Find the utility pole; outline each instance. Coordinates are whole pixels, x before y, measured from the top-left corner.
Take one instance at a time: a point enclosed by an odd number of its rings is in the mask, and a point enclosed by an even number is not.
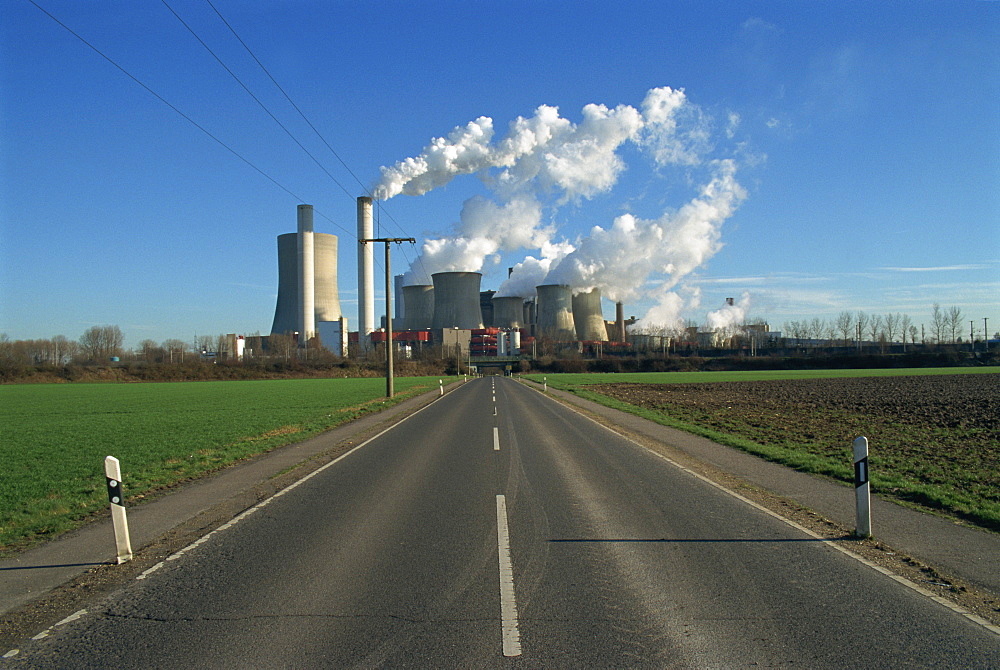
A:
[[[390,252],[389,244],[393,242],[399,244],[403,242],[415,243],[415,238],[376,238],[374,239],[362,239],[358,241],[363,245],[369,242],[380,242],[385,244],[385,288],[386,310],[386,396],[391,399],[394,394],[393,359],[393,337],[391,307],[391,285]]]

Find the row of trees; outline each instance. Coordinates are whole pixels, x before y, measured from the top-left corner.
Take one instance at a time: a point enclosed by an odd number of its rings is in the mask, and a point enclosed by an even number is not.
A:
[[[0,334],[0,365],[65,365],[71,363],[104,363],[116,358],[127,362],[162,363],[183,363],[200,357],[202,352],[214,352],[227,359],[229,342],[225,335],[195,337],[191,342],[171,338],[160,343],[150,339],[143,340],[134,350],[126,351],[123,347],[124,335],[118,325],[100,325],[88,328],[78,340],[71,340],[62,335],[40,340],[10,340],[6,334]],[[921,344],[947,344],[960,342],[968,320],[956,306],[945,309],[934,303],[928,333],[925,325],[916,326],[908,315],[897,313],[878,314],[844,311],[831,320],[816,318],[809,320],[786,322],[783,326],[783,335],[786,339],[824,341],[831,346],[847,346],[864,341],[884,343]],[[291,335],[271,335],[266,357],[261,336],[256,334],[247,336],[245,357],[249,360],[320,360],[331,356],[315,342],[302,350]],[[767,326],[760,320],[746,322],[730,335],[729,340],[763,336]],[[673,332],[659,331],[655,334],[683,341],[694,328],[687,324]]]
[[[72,362],[104,362],[122,355],[124,338],[121,329],[115,325],[92,326],[77,340],[71,340],[62,335],[58,335],[50,339],[28,340],[10,340],[6,334],[0,334],[0,362],[33,365],[62,365]]]
[[[196,336],[189,343],[179,339],[168,339],[162,342],[146,339],[131,351],[124,348],[124,337],[119,325],[103,325],[90,327],[78,340],[71,340],[61,334],[49,339],[27,340],[12,340],[5,334],[0,334],[0,365],[61,366],[72,364],[101,364],[117,360],[123,362],[152,364],[189,362],[200,359],[206,353],[216,354],[221,360],[230,358],[229,339],[226,335]],[[331,357],[329,353],[322,349],[317,339],[304,350],[300,350],[294,337],[287,335],[272,335],[269,339],[269,349],[265,357],[262,336],[257,334],[246,337],[246,359],[274,359],[288,362],[301,359],[314,360]]]
[[[834,320],[817,319],[786,322],[783,326],[784,337],[799,340],[825,340],[831,344],[837,342],[844,346],[867,340],[871,342],[913,344],[954,344],[964,341],[962,335],[968,322],[959,307],[953,306],[945,310],[937,302],[933,305],[929,334],[923,324],[918,327],[908,315],[898,313],[868,314],[862,311],[855,312],[843,311]],[[983,335],[987,336],[984,323]],[[977,341],[977,337],[973,336],[971,341]]]
[[[134,350],[124,350],[124,335],[118,325],[101,325],[88,328],[78,340],[71,340],[62,334],[49,339],[25,340],[11,340],[5,333],[0,335],[0,363],[27,365],[49,365],[60,366],[72,363],[104,363],[117,359],[130,361],[165,362],[183,362],[186,354],[189,358],[201,343],[196,341],[193,345],[177,339],[169,339],[161,343],[146,339]],[[208,339],[214,342],[225,339],[221,337]]]

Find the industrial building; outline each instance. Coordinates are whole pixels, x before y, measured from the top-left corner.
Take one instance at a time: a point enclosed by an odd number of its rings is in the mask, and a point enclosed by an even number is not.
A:
[[[497,358],[516,359],[522,355],[536,353],[536,343],[540,341],[578,348],[614,339],[624,343],[625,327],[620,304],[615,322],[603,320],[600,289],[574,292],[570,286],[556,284],[537,286],[535,297],[497,296],[494,290],[482,290],[479,272],[439,272],[431,275],[432,284],[402,286],[402,277],[395,277],[396,298],[393,343],[403,350],[438,345],[444,355],[457,355],[468,359]],[[338,238],[334,235],[313,232],[313,206],[298,205],[296,232],[278,235],[278,293],[271,334],[293,335],[300,347],[317,337],[322,346],[339,355],[363,354],[386,342],[386,332],[376,327],[373,244],[358,244],[358,330],[350,334],[340,306],[337,278]],[[357,197],[357,239],[373,239],[372,197]]]
[[[272,335],[293,335],[301,346],[317,335],[325,347],[340,355],[346,354],[347,324],[341,312],[337,274],[338,237],[331,234],[315,233],[313,229],[313,206],[302,204],[297,208],[297,232],[278,235],[277,240],[278,262],[278,288],[275,312],[271,330]]]

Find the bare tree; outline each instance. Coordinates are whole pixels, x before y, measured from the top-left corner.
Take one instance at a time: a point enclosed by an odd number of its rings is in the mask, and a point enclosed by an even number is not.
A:
[[[78,342],[83,354],[88,360],[99,361],[106,361],[114,357],[120,356],[124,338],[120,329],[117,325],[105,325],[101,326],[94,326],[85,331]]]
[[[948,309],[947,316],[947,326],[950,333],[950,338],[952,343],[958,342],[959,335],[962,325],[962,315],[961,310],[958,306],[953,306]]]
[[[916,329],[912,327],[912,321],[908,315],[902,315],[900,323],[902,338],[902,342],[904,346],[904,351],[905,353],[905,348],[907,336],[909,333],[911,336],[911,343],[915,344]]]
[[[281,357],[286,362],[295,357],[297,346],[293,335],[283,334],[272,334],[268,339],[268,346],[270,351],[273,355]]]
[[[947,320],[945,315],[938,303],[934,303],[932,307],[932,326],[935,342],[939,344],[943,343],[947,325]]]
[[[899,313],[887,313],[883,318],[884,327],[887,340],[891,343],[894,341],[894,337],[898,332],[902,316]]]
[[[184,355],[187,349],[187,343],[178,339],[169,339],[164,341],[162,345],[168,356],[171,363],[183,363],[184,359]]]
[[[810,337],[817,340],[822,340],[826,331],[826,321],[815,316],[809,323],[809,329]]]
[[[860,340],[862,340],[867,329],[868,324],[870,320],[870,317],[862,311],[858,311],[857,316],[857,336],[859,340],[859,348],[860,346]]]
[[[847,346],[853,338],[855,331],[855,323],[853,314],[849,311],[842,311],[837,317],[835,321],[835,326],[837,331],[842,337],[844,346]]]
[[[883,327],[882,318],[880,315],[873,315],[869,322],[869,330],[872,341],[878,341],[879,335],[882,331]]]

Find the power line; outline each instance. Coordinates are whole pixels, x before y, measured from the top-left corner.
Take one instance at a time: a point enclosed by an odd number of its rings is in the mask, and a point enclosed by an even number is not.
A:
[[[364,193],[370,197],[374,196],[371,190],[367,187],[299,107],[256,55],[246,42],[242,39],[235,29],[214,5],[211,0],[205,0],[210,7],[280,92],[299,115],[359,185]],[[383,207],[379,201],[375,200],[379,212],[384,213],[401,232],[405,232],[401,224]]]
[[[223,141],[163,97],[79,34],[33,0],[27,0],[35,7],[130,79],[158,100],[259,174],[300,203],[305,200]],[[318,214],[352,238],[357,239],[356,234],[351,232],[323,213],[317,212]]]
[[[261,108],[313,161],[329,178],[350,196],[354,197],[291,132],[244,83],[224,62],[175,10],[164,0],[160,0],[163,4],[209,53]]]
[[[360,186],[365,194],[371,196],[370,191],[335,150],[295,103],[284,89],[272,75],[255,54],[210,0],[206,0],[207,3],[235,37],[290,104],[338,160]]]

